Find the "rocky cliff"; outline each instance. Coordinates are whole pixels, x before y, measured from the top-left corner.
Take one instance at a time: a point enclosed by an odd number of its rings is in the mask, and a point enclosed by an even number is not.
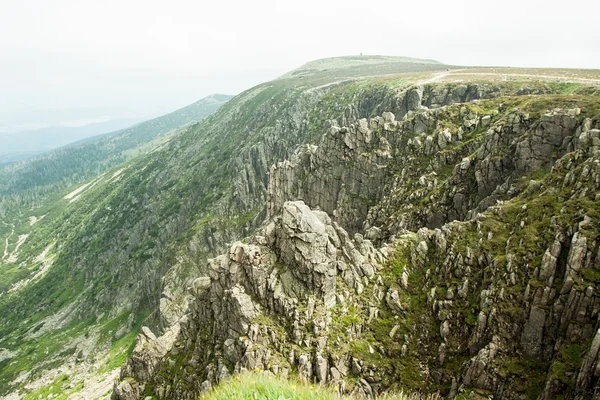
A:
[[[600,256],[599,252],[600,128],[596,97],[504,97],[468,102],[484,96],[467,86],[446,91],[415,87],[396,99],[381,116],[349,122],[342,117],[331,119],[318,145],[302,145],[289,159],[270,167],[266,220],[253,235],[232,245],[227,253],[210,260],[205,274],[188,284],[189,305],[161,337],[144,330],[115,387],[114,399],[134,399],[146,397],[193,399],[223,379],[245,369],[260,369],[278,375],[297,374],[303,379],[337,386],[345,393],[368,397],[389,389],[408,389],[422,393],[441,392],[448,397],[541,398],[600,398],[599,327]]]
[[[161,329],[166,327],[184,314],[190,298],[185,290],[194,278],[203,273],[206,259],[226,249],[227,244],[253,232],[262,222],[269,211],[270,199],[289,198],[284,195],[269,195],[268,190],[277,190],[273,179],[269,189],[268,180],[271,165],[290,156],[291,163],[297,156],[292,154],[298,145],[305,144],[306,149],[315,147],[306,143],[319,142],[323,127],[338,126],[365,116],[375,116],[391,110],[401,117],[424,108],[466,102],[476,99],[490,99],[505,95],[552,92],[553,88],[537,83],[527,89],[511,84],[486,83],[413,86],[386,84],[375,85],[347,82],[316,88],[287,90],[263,101],[253,115],[248,116],[248,110],[256,98],[273,91],[273,87],[253,89],[241,95],[225,108],[226,114],[216,114],[203,136],[214,137],[210,141],[191,144],[190,158],[197,149],[203,148],[202,153],[225,154],[231,157],[231,162],[220,164],[213,162],[207,164],[216,175],[208,178],[212,185],[225,190],[201,213],[204,217],[191,236],[185,248],[165,275],[162,288],[160,308]],[[364,218],[357,214],[346,219],[348,231],[352,232],[356,223]],[[300,178],[289,178],[288,182],[303,183]],[[361,202],[360,197],[354,196],[352,202]],[[197,187],[197,191],[206,191],[206,187]],[[371,185],[364,185],[363,190],[370,190]],[[241,130],[229,132],[231,126]],[[225,156],[219,155],[220,160],[228,160]],[[296,197],[290,193],[291,199]]]
[[[0,222],[0,302],[0,350],[4,351],[0,366],[0,394],[37,395],[65,375],[73,382],[73,391],[78,391],[88,378],[115,368],[129,354],[132,341],[144,322],[158,334],[185,313],[191,297],[185,291],[195,277],[206,274],[206,261],[227,249],[229,243],[253,232],[265,218],[267,176],[269,165],[287,157],[300,144],[314,140],[313,134],[321,131],[321,121],[368,110],[374,114],[383,102],[403,95],[407,87],[406,80],[394,78],[381,83],[376,76],[364,81],[365,67],[348,69],[335,67],[293,78],[282,78],[256,86],[232,99],[214,115],[147,146],[148,151],[81,184],[68,188],[54,187],[52,196],[34,196],[32,203],[19,193],[5,215],[10,220]],[[386,65],[382,71],[392,73],[446,70],[445,66],[435,63],[407,62],[403,59]],[[59,164],[70,161],[58,157]],[[76,179],[87,180],[84,174]]]

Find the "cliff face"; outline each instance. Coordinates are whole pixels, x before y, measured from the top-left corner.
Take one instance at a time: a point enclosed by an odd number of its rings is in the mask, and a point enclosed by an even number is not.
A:
[[[367,241],[355,241],[323,212],[310,210],[303,202],[289,202],[284,205],[281,215],[274,219],[247,244],[239,242],[233,245],[228,254],[212,259],[209,265],[209,277],[195,279],[191,289],[196,297],[191,313],[177,323],[179,335],[167,355],[158,358],[149,353],[143,341],[139,341],[130,361],[122,370],[123,380],[115,390],[115,397],[137,398],[154,386],[154,392],[161,398],[195,398],[200,391],[209,389],[216,382],[243,368],[270,369],[277,373],[288,374],[299,359],[304,376],[309,379],[313,374],[313,351],[319,351],[319,381],[328,381],[327,348],[335,343],[334,337],[329,344],[327,335],[334,323],[331,313],[343,296],[339,291],[338,280],[342,276],[363,292],[363,279],[373,278],[375,267],[385,260],[386,250],[377,250]],[[129,376],[138,378],[142,375],[147,382],[130,381]],[[162,343],[162,337],[153,342]],[[341,366],[347,360],[339,359]]]
[[[328,212],[338,223],[355,231],[372,227],[384,227],[389,232],[407,229],[415,231],[421,227],[439,227],[452,220],[470,218],[498,201],[515,195],[511,185],[518,177],[549,169],[556,159],[574,148],[571,139],[579,124],[574,114],[550,113],[534,118],[527,112],[513,110],[511,106],[493,101],[483,101],[475,103],[410,113],[408,118],[398,122],[392,113],[384,113],[382,117],[359,120],[347,127],[332,126],[319,146],[302,146],[290,159],[271,167],[268,212],[275,216],[283,202],[292,199],[301,199]]]
[[[217,155],[225,151],[232,159],[222,164],[210,164],[221,178],[217,185],[223,186],[230,182],[230,187],[216,200],[203,210],[204,219],[174,264],[164,276],[160,304],[161,327],[166,327],[184,314],[190,298],[186,289],[194,278],[204,273],[207,258],[225,250],[227,244],[253,232],[262,222],[276,201],[280,204],[287,199],[304,199],[292,186],[302,185],[305,179],[301,176],[286,178],[284,193],[269,193],[277,190],[279,184],[272,177],[269,185],[270,166],[291,155],[298,145],[312,141],[319,142],[318,135],[322,134],[321,124],[335,127],[363,116],[377,115],[392,109],[400,118],[430,105],[452,104],[479,99],[494,98],[498,96],[519,94],[521,90],[509,85],[477,84],[427,85],[423,87],[383,85],[379,86],[359,85],[357,89],[352,82],[325,87],[299,91],[287,90],[267,100],[249,117],[248,110],[252,102],[270,89],[260,88],[258,94],[249,91],[231,104],[225,115],[216,114],[203,136],[211,138],[207,143],[194,144],[189,156],[194,158],[193,151],[212,152]],[[362,185],[360,179],[353,179],[352,198],[330,198],[325,202],[346,201],[364,205],[359,212],[354,210],[358,207],[343,206],[339,211],[350,213],[341,224],[352,233],[357,225],[362,225],[366,215],[366,197],[374,204],[379,197],[360,194],[360,190],[372,191],[375,184]],[[360,170],[337,163],[338,172],[321,168],[322,179],[329,180],[318,184],[331,185],[330,192],[341,187],[338,179],[342,173],[361,174]],[[319,145],[320,152],[327,151],[324,157],[334,157],[333,152],[344,151],[336,138],[332,143]],[[317,148],[313,145],[304,145],[296,155],[292,155],[289,162],[306,156],[301,152]],[[362,144],[357,136],[358,146],[373,148],[379,143]],[[321,207],[333,216],[333,208],[322,203]],[[296,190],[321,191],[313,185]],[[551,91],[548,87],[541,86],[534,91]],[[380,179],[386,179],[387,175],[379,174]],[[224,161],[228,157],[218,156]],[[335,157],[344,157],[336,153]]]
[[[148,394],[163,398],[191,399],[233,373],[256,368],[278,374],[297,373],[304,379],[338,386],[342,392],[370,396],[392,387],[457,396],[493,396],[499,398],[600,398],[600,332],[598,322],[600,279],[599,229],[600,139],[597,99],[544,96],[504,98],[422,110],[420,105],[448,102],[448,94],[431,94],[425,102],[423,89],[408,90],[397,104],[410,103],[399,122],[393,113],[340,126],[343,118],[331,123],[318,145],[302,145],[290,159],[270,168],[266,220],[257,232],[208,263],[207,274],[189,285],[190,304],[185,314],[158,339],[148,331],[141,336],[114,389],[114,399],[136,399]],[[477,98],[468,87],[458,100]]]

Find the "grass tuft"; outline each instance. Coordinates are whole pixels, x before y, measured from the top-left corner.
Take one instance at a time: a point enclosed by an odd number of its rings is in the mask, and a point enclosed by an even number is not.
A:
[[[199,400],[246,400],[250,399],[263,400],[299,400],[303,399],[324,400],[351,399],[357,398],[340,392],[339,386],[333,385],[327,387],[315,384],[305,384],[294,378],[286,379],[275,376],[268,372],[257,371],[259,372],[249,372],[237,375],[221,383],[211,391],[198,397]],[[440,397],[436,395],[423,397],[416,394],[409,395],[402,393],[387,393],[377,398],[388,400],[415,400],[419,399],[436,400]]]

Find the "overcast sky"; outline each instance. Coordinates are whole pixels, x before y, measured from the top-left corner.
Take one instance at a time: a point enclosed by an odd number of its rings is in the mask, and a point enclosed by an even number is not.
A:
[[[154,114],[173,110],[214,92],[235,94],[256,84],[276,77],[310,60],[326,57],[364,53],[432,58],[449,64],[600,68],[600,31],[596,22],[600,12],[600,1],[512,0],[493,1],[487,0],[382,1],[376,0],[229,1],[169,0],[0,0],[0,126],[20,124],[42,124],[54,118],[62,122]]]

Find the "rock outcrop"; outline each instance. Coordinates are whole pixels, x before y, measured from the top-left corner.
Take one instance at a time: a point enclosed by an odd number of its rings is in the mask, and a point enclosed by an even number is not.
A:
[[[346,99],[344,90],[336,86],[307,90],[296,96],[286,92],[288,107],[282,107],[273,99],[265,102],[249,120],[240,121],[245,114],[233,112],[216,125],[223,130],[216,134],[228,149],[229,126],[242,126],[243,140],[230,164],[218,168],[230,171],[231,189],[206,212],[213,217],[189,241],[185,253],[179,257],[163,278],[159,312],[160,327],[167,327],[183,315],[191,299],[185,290],[193,279],[203,273],[207,259],[226,250],[227,244],[253,232],[264,221],[266,212],[274,213],[273,203],[302,199],[312,207],[318,206],[351,233],[361,231],[368,211],[390,188],[395,175],[390,176],[390,166],[394,172],[397,164],[391,157],[406,145],[402,140],[408,139],[411,133],[430,133],[436,126],[437,120],[449,117],[443,107],[452,105],[457,113],[461,103],[522,93],[511,85],[483,83],[466,84],[434,84],[397,88],[392,86],[364,87]],[[490,123],[490,116],[467,109],[462,117],[465,131]],[[326,135],[318,146],[304,145],[293,155],[296,148],[314,135],[321,135],[323,123],[328,127],[328,132],[339,130],[335,138]],[[287,175],[274,171],[283,180],[277,183],[269,166],[283,159],[288,159],[281,168],[294,169]],[[241,95],[240,103],[249,102],[266,88],[257,88]],[[440,135],[447,137],[446,147],[459,144],[456,134],[445,131]],[[404,163],[409,170],[422,155],[414,153]],[[224,220],[244,220],[246,215],[252,217],[244,224],[226,224],[214,222]],[[550,91],[548,87],[539,86],[526,92],[544,93]],[[454,162],[449,156],[445,156],[434,168]],[[313,160],[298,168],[294,167],[298,158]],[[312,176],[304,170],[311,162],[316,163]],[[397,140],[398,131],[406,131],[408,135]],[[402,225],[421,226],[422,215],[416,223]],[[215,145],[214,153],[225,151]],[[438,148],[427,148],[432,155]],[[320,193],[318,202],[311,201]],[[462,210],[466,206],[461,203],[457,207]],[[366,116],[372,116],[371,120],[362,120]],[[311,194],[304,197],[302,191],[306,191]],[[218,189],[224,182],[216,182]],[[191,204],[181,209],[191,209]],[[450,211],[449,220],[455,216]],[[380,135],[379,130],[388,130]],[[313,150],[319,154],[310,155]]]
[[[258,368],[283,375],[298,367],[303,378],[326,383],[348,375],[350,359],[333,357],[328,350],[328,343],[342,340],[331,335],[335,307],[349,307],[338,285],[342,282],[345,291],[351,290],[357,295],[364,291],[364,286],[373,284],[375,272],[386,260],[387,248],[377,249],[367,240],[358,235],[353,239],[324,212],[310,209],[301,201],[283,203],[280,214],[275,217],[246,244],[238,242],[231,247],[228,254],[212,259],[209,265],[209,277],[197,278],[190,289],[196,299],[191,308],[191,313],[177,324],[182,328],[168,356],[164,357],[162,338],[154,340],[141,336],[131,358],[122,370],[121,381],[115,388],[115,398],[133,398],[131,392],[141,396],[150,386],[160,398],[195,399],[197,395],[232,373]]]
[[[336,386],[345,393],[369,397],[393,387],[425,392],[439,391],[451,398],[458,395],[516,399],[529,398],[550,399],[560,395],[570,398],[600,397],[599,276],[600,125],[583,105],[546,112],[490,101],[410,112],[399,122],[391,112],[343,127],[333,124],[318,146],[302,146],[290,159],[270,168],[267,218],[261,229],[209,262],[207,276],[196,279],[190,286],[191,301],[186,315],[177,323],[180,331],[167,352],[153,350],[151,341],[142,341],[123,370],[113,397],[120,400],[151,393],[160,398],[193,399],[232,374],[253,368],[284,376],[294,371],[303,379]]]
[[[513,183],[522,176],[550,169],[555,161],[567,152],[574,150],[574,144],[587,121],[577,120],[578,109],[562,112],[547,113],[536,119],[524,110],[506,110],[502,104],[488,102],[453,106],[407,114],[403,120],[397,121],[392,113],[385,113],[380,117],[359,120],[348,127],[332,126],[324,136],[319,146],[307,145],[300,147],[291,158],[270,168],[268,215],[277,214],[283,202],[292,199],[301,199],[312,207],[318,207],[329,213],[336,222],[353,232],[375,233],[384,228],[388,235],[403,229],[415,231],[423,226],[438,228],[450,221],[472,218],[500,200],[505,200],[517,194]]]

